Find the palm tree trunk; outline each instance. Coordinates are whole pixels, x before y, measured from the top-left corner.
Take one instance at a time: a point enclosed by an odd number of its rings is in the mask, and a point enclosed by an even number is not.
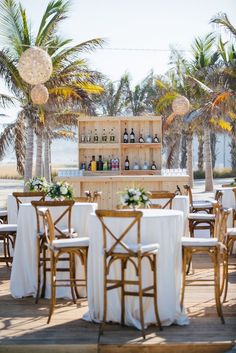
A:
[[[174,154],[174,156],[172,168],[179,168],[180,166],[180,153],[181,149],[182,141],[181,135],[177,135],[176,138],[176,144]]]
[[[34,141],[34,114],[33,112],[29,110],[26,115],[27,117],[27,121],[26,140],[26,148],[25,165],[24,178],[24,182],[27,182],[31,177],[32,179],[33,163]]]
[[[186,140],[187,144],[187,173],[189,176],[189,184],[192,189],[193,186],[193,179],[194,181],[193,174],[193,146],[192,141],[193,143],[193,137],[192,133],[189,133],[187,136]]]
[[[44,153],[44,175],[47,181],[50,182],[51,182],[51,152],[50,141],[47,134],[46,133],[44,140],[45,140]]]
[[[204,131],[204,149],[205,169],[205,191],[213,191],[213,174],[212,163],[211,150],[210,135],[210,131],[209,127],[206,127]]]
[[[36,170],[35,172],[36,176],[41,176],[43,175],[42,171],[43,163],[42,157],[43,147],[43,135],[41,129],[39,132],[38,130],[36,144],[37,145],[36,158]]]
[[[198,170],[202,172],[203,172],[204,158],[203,154],[204,144],[204,139],[202,133],[199,133],[198,136]]]

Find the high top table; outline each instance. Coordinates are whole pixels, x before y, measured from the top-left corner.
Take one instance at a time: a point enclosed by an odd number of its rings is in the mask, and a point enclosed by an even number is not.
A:
[[[181,238],[184,233],[184,219],[183,212],[175,210],[151,209],[140,210],[144,213],[141,222],[141,240],[143,244],[156,243],[160,245],[157,268],[158,298],[158,303],[160,319],[163,325],[170,325],[174,323],[181,325],[188,324],[188,318],[185,313],[180,308],[180,300],[182,260]],[[99,220],[95,214],[91,214],[89,218],[89,226],[88,231],[90,242],[88,261],[88,296],[89,312],[84,315],[84,319],[98,322],[102,319],[103,313],[103,244],[102,227]],[[132,297],[126,297],[126,312],[125,319],[127,325],[135,326],[140,329],[138,298]],[[119,290],[113,290],[108,292],[108,313],[107,317],[108,321],[120,322],[120,299]],[[142,299],[144,303],[145,321],[146,324],[155,322],[153,299],[147,298]],[[127,219],[111,218],[108,225],[116,233],[120,234],[127,224]],[[148,263],[143,262],[143,275],[145,286],[152,282],[152,275]],[[111,274],[120,279],[120,263],[116,262],[111,265]],[[134,270],[129,264],[125,274],[127,279],[133,278],[134,274]],[[131,243],[135,241],[135,231],[133,228],[127,236],[127,240]]]
[[[36,224],[36,213],[31,203],[22,203],[19,208],[17,227],[17,232],[10,282],[10,288],[12,296],[16,298],[20,298],[26,296],[36,296],[37,288],[37,238],[36,233],[37,229]],[[97,203],[75,203],[72,209],[71,224],[75,231],[82,237],[88,236],[88,228],[89,216],[91,212],[94,212],[97,207]],[[57,297],[64,297],[71,298],[71,292],[69,287],[59,287],[57,290]],[[50,297],[49,275],[47,276],[46,293],[46,298]],[[51,211],[55,216],[59,212],[58,208],[52,208]],[[68,276],[68,274],[58,272],[58,278],[63,278],[63,276]],[[84,271],[78,260],[77,267],[78,271]],[[59,225],[62,227],[68,227],[62,221]]]

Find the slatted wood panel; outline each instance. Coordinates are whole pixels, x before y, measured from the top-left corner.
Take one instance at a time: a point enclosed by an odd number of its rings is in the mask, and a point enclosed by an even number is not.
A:
[[[190,318],[190,326],[176,326],[164,327],[162,333],[152,326],[148,330],[147,338],[144,342],[139,331],[131,327],[122,327],[118,325],[106,325],[104,334],[99,340],[99,325],[83,321],[81,316],[87,311],[86,302],[79,307],[65,300],[60,300],[50,324],[46,324],[48,309],[48,300],[41,300],[37,306],[33,298],[13,299],[9,293],[9,282],[10,270],[0,264],[0,352],[23,352],[50,352],[85,353],[94,352],[105,353],[109,352],[118,353],[150,353],[154,352],[169,353],[215,353],[226,352],[236,344],[236,259],[234,255],[229,258],[231,263],[229,281],[229,292],[228,299],[223,308],[226,321],[226,325],[222,325],[216,313],[213,286],[188,286],[186,293],[185,307]],[[191,278],[212,278],[213,274],[210,265],[209,259],[205,256],[199,255],[194,262],[194,267],[200,274],[193,274]]]

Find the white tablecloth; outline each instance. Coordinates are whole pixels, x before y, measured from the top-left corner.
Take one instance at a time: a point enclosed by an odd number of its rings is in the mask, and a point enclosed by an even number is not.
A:
[[[184,195],[178,195],[176,196],[175,196],[172,202],[172,209],[182,211],[184,214],[184,236],[188,236],[189,234],[188,220],[189,208],[189,197]],[[163,205],[169,200],[163,199],[157,200],[153,199],[151,200],[153,204],[157,203]]]
[[[163,325],[169,325],[176,323],[181,325],[188,324],[188,319],[185,313],[181,312],[180,305],[181,276],[182,262],[181,243],[184,227],[183,212],[174,210],[168,210],[151,209],[147,210],[143,210],[143,217],[141,221],[141,235],[143,244],[156,243],[160,243],[160,249],[158,257],[158,302],[160,319]],[[89,221],[89,233],[90,243],[88,261],[88,296],[89,312],[83,316],[85,320],[101,321],[103,313],[103,248],[102,227],[96,215],[92,214]],[[126,324],[140,328],[138,298],[132,297],[126,297]],[[120,322],[120,303],[119,290],[113,290],[108,292],[108,320]],[[155,318],[152,298],[144,298],[145,323],[155,322]],[[127,224],[127,220],[111,219],[113,232],[121,232]],[[145,285],[152,282],[152,273],[148,264],[144,262],[143,274]],[[110,273],[119,278],[120,263],[113,263]],[[130,279],[134,275],[133,267],[128,267],[126,274]],[[130,231],[127,238],[131,243],[135,238],[134,231]]]
[[[37,291],[37,255],[36,218],[35,210],[30,203],[20,205],[18,217],[18,226],[11,274],[10,285],[11,293],[13,297],[18,298],[31,295],[35,296]],[[72,226],[79,236],[88,236],[88,228],[89,216],[91,212],[94,212],[97,207],[97,203],[75,203],[72,209]],[[70,288],[57,288],[57,297],[71,297]],[[47,280],[46,293],[46,298],[50,297],[50,290]],[[53,208],[51,212],[55,215],[60,212],[57,208]],[[68,276],[67,274],[58,272],[58,279],[63,276]],[[60,226],[67,226],[60,223]]]

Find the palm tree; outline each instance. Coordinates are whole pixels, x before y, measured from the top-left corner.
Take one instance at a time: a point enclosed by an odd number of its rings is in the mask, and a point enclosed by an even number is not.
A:
[[[40,110],[32,104],[30,96],[30,86],[23,81],[19,75],[17,68],[17,64],[21,55],[28,47],[37,46],[47,50],[52,59],[53,65],[53,73],[46,85],[54,94],[62,97],[66,92],[72,97],[76,97],[77,101],[81,103],[84,95],[88,95],[97,74],[89,71],[84,60],[80,58],[81,52],[92,50],[104,42],[98,38],[87,41],[69,48],[70,39],[63,40],[58,34],[58,25],[66,18],[69,9],[70,1],[58,0],[53,0],[49,2],[41,20],[38,31],[35,36],[31,31],[30,21],[27,18],[25,10],[20,3],[18,4],[13,0],[1,0],[0,5],[0,35],[4,40],[9,49],[3,49],[0,53],[0,75],[5,81],[8,89],[18,100],[22,108],[21,112],[16,122],[16,126],[23,118],[24,124],[20,126],[25,129],[26,142],[21,157],[25,152],[24,175],[24,179],[27,180],[32,176],[33,158],[34,134],[36,124],[39,120]]]

